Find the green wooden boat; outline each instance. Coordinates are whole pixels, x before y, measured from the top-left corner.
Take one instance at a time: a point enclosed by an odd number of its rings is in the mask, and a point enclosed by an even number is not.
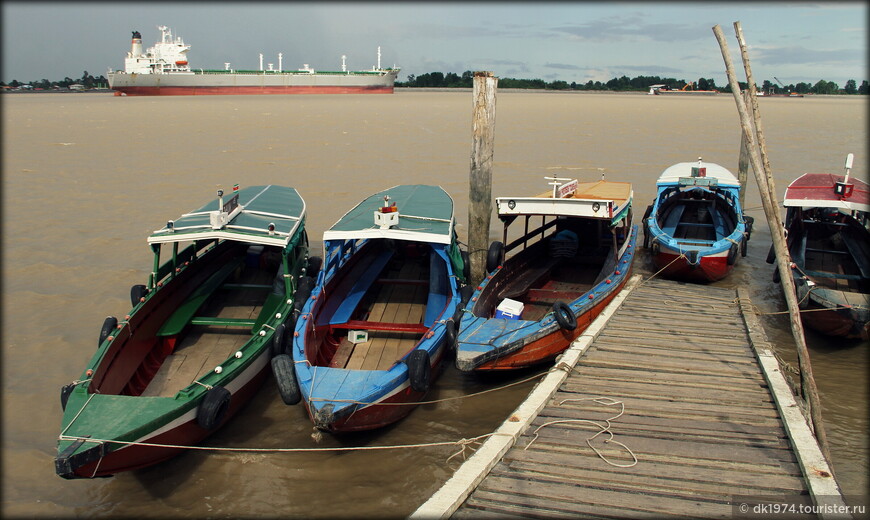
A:
[[[253,394],[268,374],[271,357],[283,352],[294,323],[294,297],[299,279],[307,270],[308,240],[304,227],[305,203],[295,189],[270,185],[237,189],[226,200],[220,190],[216,200],[178,218],[147,237],[155,259],[148,283],[131,288],[132,310],[121,320],[108,316],[100,333],[97,351],[79,378],[61,389],[61,404],[64,411],[57,448],[56,473],[65,478],[101,477],[154,464],[181,453],[186,446],[195,445],[227,421]]]

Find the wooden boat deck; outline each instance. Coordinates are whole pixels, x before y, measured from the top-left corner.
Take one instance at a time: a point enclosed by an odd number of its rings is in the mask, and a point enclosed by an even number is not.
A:
[[[329,366],[353,370],[388,370],[409,350],[419,341],[421,335],[412,332],[377,331],[368,331],[369,341],[354,345],[346,338],[342,339],[340,346]],[[405,283],[382,283],[367,313],[366,321],[371,322],[407,324],[422,324],[428,292],[428,286],[423,284]],[[419,262],[405,262],[398,272],[394,272],[388,278],[410,281],[420,281],[423,269]]]
[[[843,500],[771,353],[762,330],[743,292],[741,302],[733,290],[654,279],[633,290],[637,276],[610,306],[560,360],[575,368],[572,372],[552,371],[493,436],[411,518],[546,517],[644,518],[677,517],[733,517],[732,498],[743,494],[753,497],[789,496],[789,503],[812,505],[817,500]],[[602,433],[610,419],[610,433]]]
[[[142,395],[147,396],[173,397],[180,391],[212,370],[232,355],[251,338],[251,329],[234,327],[210,325],[192,327],[164,362]],[[226,289],[222,295],[217,295],[198,312],[196,316],[207,316],[232,319],[243,319],[256,320],[269,289],[258,288]],[[247,268],[239,283],[264,285],[271,282],[270,274],[261,270]]]

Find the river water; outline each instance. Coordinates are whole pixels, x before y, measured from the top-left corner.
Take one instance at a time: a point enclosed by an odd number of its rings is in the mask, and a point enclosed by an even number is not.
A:
[[[319,249],[321,233],[366,195],[397,184],[439,184],[454,197],[460,239],[466,239],[472,100],[470,92],[399,91],[392,95],[117,97],[107,94],[3,94],[2,403],[2,516],[7,517],[397,517],[409,514],[438,488],[460,464],[454,446],[367,451],[326,451],[294,453],[191,451],[159,466],[106,479],[67,481],[55,476],[53,460],[60,422],[59,387],[77,378],[95,350],[102,318],[129,311],[129,286],[145,282],[152,263],[146,237],[166,222],[212,198],[218,186],[273,184],[295,186],[308,203],[307,227],[314,247]],[[637,217],[652,200],[658,174],[672,163],[705,159],[736,171],[740,140],[737,110],[732,96],[681,98],[635,94],[498,92],[492,195],[535,194],[546,190],[545,175],[633,182]],[[536,371],[488,379],[464,375],[448,366],[429,397],[435,399],[460,396],[517,381],[521,384],[482,396],[421,406],[400,423],[377,432],[346,437],[316,436],[301,406],[284,406],[271,379],[233,422],[206,441],[211,447],[300,448],[401,445],[454,441],[492,432],[531,389]],[[816,97],[760,99],[765,136],[780,198],[789,180],[805,172],[841,172],[846,153],[855,152],[854,175],[867,179],[867,96]],[[865,494],[868,484],[868,343],[825,338],[809,331],[807,337],[838,479],[846,495]],[[783,360],[796,361],[787,317],[771,313],[786,309],[779,287],[771,282],[772,267],[764,262],[771,240],[751,173],[745,205],[757,221],[747,255],[721,287],[748,286],[769,336]],[[644,256],[637,257],[635,273],[652,274]],[[492,237],[501,236],[498,221],[493,218]]]

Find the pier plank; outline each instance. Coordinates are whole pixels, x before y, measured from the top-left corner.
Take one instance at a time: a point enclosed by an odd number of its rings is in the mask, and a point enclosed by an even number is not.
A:
[[[734,495],[799,497],[806,506],[814,503],[801,462],[783,423],[781,408],[762,369],[737,291],[709,286],[653,280],[634,288],[603,329],[598,328],[577,362],[516,437],[514,443],[479,481],[446,511],[455,518],[573,517],[604,518],[624,517],[641,518],[733,518],[731,501]],[[440,492],[411,516],[424,518],[444,501]],[[448,483],[443,496],[451,496],[458,484]]]

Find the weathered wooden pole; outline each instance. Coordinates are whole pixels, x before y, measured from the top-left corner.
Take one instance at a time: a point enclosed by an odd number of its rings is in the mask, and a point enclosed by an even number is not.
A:
[[[740,184],[739,197],[739,201],[740,207],[745,209],[745,197],[749,166],[750,168],[749,150],[750,142],[749,144],[741,129],[741,137],[740,152],[738,162],[738,180]],[[744,102],[748,104],[749,100],[748,101],[749,91],[743,92]]]
[[[808,403],[811,423],[823,454],[832,466],[818,398],[818,394],[813,375],[799,314],[799,309],[790,268],[790,260],[777,206],[767,184],[767,180],[756,137],[751,128],[751,120],[746,107],[742,101],[739,85],[734,74],[733,66],[725,38],[720,26],[715,25],[713,31],[719,43],[731,89],[736,102],[744,136],[749,144],[750,160],[762,199],[763,207],[770,229],[785,298],[790,312],[791,327],[797,347],[798,359],[801,375],[803,393]]]
[[[475,72],[473,82],[472,152],[470,169],[468,247],[471,266],[469,283],[476,285],[486,276],[486,263],[491,215],[491,203],[492,165],[494,149],[494,136],[497,78],[490,72]]]

